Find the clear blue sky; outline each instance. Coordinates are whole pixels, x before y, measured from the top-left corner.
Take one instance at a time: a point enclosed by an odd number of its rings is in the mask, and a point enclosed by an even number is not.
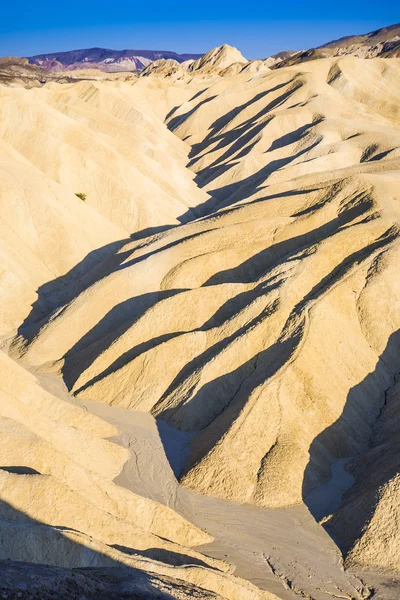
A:
[[[0,12],[0,56],[9,55],[25,56],[40,53],[97,46],[119,49],[127,48],[173,50],[179,52],[204,52],[213,47],[226,43],[237,46],[247,58],[264,57],[284,49],[299,49],[312,47],[345,35],[365,32],[400,21],[400,0],[373,1],[369,0],[275,0],[271,1],[251,0],[232,1],[222,0],[139,0],[119,0],[115,3],[111,0],[3,0]]]

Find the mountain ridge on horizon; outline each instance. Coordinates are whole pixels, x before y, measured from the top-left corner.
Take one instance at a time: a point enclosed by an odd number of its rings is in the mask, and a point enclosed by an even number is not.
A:
[[[107,72],[134,72],[143,70],[153,62],[162,59],[172,59],[180,63],[191,60],[195,61],[201,58],[204,54],[188,53],[179,53],[167,50],[151,50],[129,49],[115,50],[96,46],[91,48],[39,54],[27,57],[29,63],[40,67],[48,71],[56,72],[86,68],[92,68]],[[322,45],[304,50],[283,50],[267,58],[277,58],[275,67],[314,59],[337,54],[353,54],[360,57],[369,58],[380,55],[385,56],[398,56],[400,52],[400,24],[392,24],[382,28],[362,34],[349,35],[329,41]]]
[[[47,53],[26,57],[30,63],[41,67],[47,70],[56,71],[81,69],[82,67],[95,68],[108,72],[117,71],[135,71],[143,69],[155,60],[163,59],[173,59],[180,63],[190,60],[198,60],[203,54],[186,53],[180,54],[173,51],[163,50],[152,50],[130,49],[117,50],[98,47],[74,50],[59,52]]]

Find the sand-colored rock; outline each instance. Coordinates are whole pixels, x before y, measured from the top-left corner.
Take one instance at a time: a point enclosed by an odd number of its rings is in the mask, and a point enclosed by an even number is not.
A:
[[[309,447],[316,437],[339,418],[351,390],[374,368],[382,348],[382,339],[399,325],[399,315],[392,312],[381,316],[383,334],[365,327],[376,306],[358,306],[358,297],[373,278],[369,274],[383,252],[396,256],[398,224],[396,158],[400,137],[393,125],[397,118],[396,89],[388,83],[387,95],[377,103],[374,77],[398,78],[398,62],[388,70],[382,61],[363,63],[362,88],[358,60],[346,59],[311,64],[308,73],[297,74],[293,68],[262,77],[250,87],[255,102],[230,110],[249,94],[247,82],[216,83],[202,95],[212,99],[193,108],[174,131],[183,138],[190,132],[198,150],[191,163],[206,189],[213,194],[219,213],[165,233],[145,246],[124,245],[121,267],[86,290],[44,324],[24,357],[33,364],[56,362],[70,388],[82,398],[148,411],[185,430],[201,430],[194,442],[184,482],[204,492],[274,507],[300,502],[305,492],[328,477],[330,465],[335,459],[364,450],[379,403],[373,403],[362,421],[351,424],[358,433],[349,445],[347,427],[337,429],[339,453],[327,448],[326,458],[312,461],[305,483],[302,477],[309,461]],[[216,119],[223,120],[223,149],[217,149],[212,135],[200,138]],[[395,281],[383,275],[388,294],[396,295]],[[229,133],[247,123],[243,141]],[[384,388],[392,376],[390,370],[376,384]],[[334,366],[329,358],[336,347],[342,347]],[[240,160],[233,158],[250,144],[252,149]],[[355,352],[359,360],[343,375]],[[267,95],[269,110],[260,108]],[[383,153],[386,160],[371,160]]]
[[[122,589],[125,600],[137,600],[138,596],[159,600],[164,600],[166,596],[180,600],[222,600],[222,596],[172,577],[143,572],[142,570],[125,567],[70,569],[10,561],[1,561],[2,579],[0,585],[0,592],[10,598],[16,597],[23,600],[29,600],[36,595],[45,600],[61,597],[65,600],[75,600],[77,592],[86,597],[94,597],[98,600],[119,600]]]
[[[398,256],[397,174],[400,137],[394,124],[398,122],[398,64],[349,58],[311,63],[299,73],[294,67],[260,76],[253,84],[242,76],[218,82],[172,115],[170,123],[175,134],[192,142],[191,167],[197,172],[202,186],[214,197],[210,216],[165,233],[141,247],[134,243],[123,246],[121,268],[94,284],[46,322],[24,356],[32,364],[54,363],[66,382],[80,398],[151,412],[179,429],[198,431],[182,481],[194,490],[272,507],[299,503],[309,490],[328,479],[332,462],[367,450],[371,427],[381,406],[381,393],[390,384],[395,367],[382,367],[373,382],[367,407],[363,390],[355,391],[349,418],[340,418],[350,393],[375,367],[388,336],[399,327],[400,313],[389,309],[381,313],[379,331],[371,328],[376,302],[364,302],[365,291],[379,275],[388,298],[397,298],[397,280],[385,272]],[[319,452],[308,452],[315,439],[332,426]],[[377,92],[376,79],[387,78],[386,95]],[[360,405],[364,405],[362,417],[355,417]]]
[[[385,394],[381,412],[374,427],[370,441],[370,449],[364,454],[347,465],[347,470],[355,477],[355,483],[345,496],[343,504],[335,514],[327,520],[326,527],[341,540],[346,556],[346,564],[350,566],[362,565],[362,568],[389,569],[396,573],[400,567],[398,547],[398,537],[400,513],[399,413],[400,399],[400,387],[397,380]],[[394,365],[398,365],[398,333],[389,337],[389,342],[381,353],[381,362]],[[376,281],[373,292],[377,292]]]
[[[3,465],[20,465],[36,471],[44,477],[44,485],[54,486],[65,485],[79,493],[88,502],[96,502],[116,518],[122,518],[148,531],[187,545],[197,545],[211,540],[208,536],[188,523],[171,510],[158,504],[127,492],[111,482],[120,472],[129,455],[128,451],[119,445],[106,439],[118,437],[118,431],[114,426],[50,393],[41,386],[33,374],[29,373],[0,351],[0,360],[2,375],[0,391],[2,398],[0,411],[2,436],[1,453]],[[17,478],[10,487],[13,494],[21,499],[25,496],[16,492],[17,485],[37,484],[35,478]],[[50,514],[43,508],[43,517]]]
[[[246,64],[248,59],[245,59],[238,49],[226,44],[222,45],[222,46],[212,49],[201,58],[192,62],[188,67],[188,72],[199,74],[216,73],[231,66],[233,63]]]
[[[153,231],[178,224],[180,216],[191,214],[191,207],[206,201],[209,196],[195,185],[192,172],[185,167],[188,148],[159,122],[158,114],[145,102],[133,100],[131,84],[122,83],[108,84],[86,81],[76,84],[53,84],[37,90],[0,87],[1,196],[0,200],[2,269],[0,277],[0,292],[4,307],[0,320],[0,335],[7,335],[23,322],[36,298],[36,291],[51,280],[52,290],[45,288],[47,296],[67,281],[76,280],[105,258],[131,234],[146,231]],[[85,202],[77,197],[77,192],[86,194]],[[70,272],[63,282],[54,280]],[[58,249],[51,249],[55,239]]]
[[[116,437],[118,431],[109,423],[46,391],[34,377],[0,351],[2,379],[0,384],[1,406],[0,428],[1,432],[0,513],[1,558],[70,568],[123,565],[146,573],[182,579],[202,589],[218,592],[217,597],[235,600],[242,597],[252,599],[274,597],[229,574],[230,566],[196,552],[190,546],[209,542],[212,538],[170,509],[118,486],[112,480],[121,471],[129,453],[125,448],[105,438]]]
[[[237,49],[226,44],[213,49],[197,60],[192,60],[181,63],[172,59],[162,59],[154,61],[141,71],[140,77],[145,77],[154,76],[166,78],[170,81],[175,81],[183,79],[190,80],[194,75],[196,78],[219,77],[230,77],[238,74],[246,67],[258,62],[263,65],[263,61],[247,61]],[[251,72],[259,70],[259,66],[254,64],[253,68],[247,70]]]
[[[21,562],[32,563],[33,556],[39,564],[76,568],[80,567],[103,568],[102,573],[107,578],[109,567],[130,567],[126,574],[133,582],[147,579],[143,575],[156,580],[166,578],[170,579],[172,597],[180,598],[179,587],[183,586],[183,593],[191,584],[197,597],[213,598],[215,593],[217,599],[232,600],[278,600],[274,594],[261,590],[244,580],[214,569],[208,569],[196,564],[187,564],[182,567],[159,561],[155,558],[137,557],[126,552],[117,550],[93,538],[72,530],[60,531],[56,528],[47,527],[43,525],[28,524],[24,526],[8,521],[3,522],[1,531],[4,547],[8,549],[4,553],[10,560],[17,560]],[[150,591],[139,587],[138,592]],[[204,589],[204,596],[199,595]],[[4,560],[3,551],[0,555]]]
[[[39,96],[35,97],[35,90],[3,89],[1,102],[2,138],[41,171],[48,180],[55,181],[73,193],[85,192],[87,204],[130,234],[153,227],[178,223],[178,218],[192,206],[205,200],[208,196],[194,185],[191,173],[184,168],[185,144],[155,122],[151,107],[138,108],[130,98],[133,88],[119,81],[104,88],[101,83],[93,81],[69,85],[51,84],[49,88],[39,90]]]
[[[184,64],[178,63],[178,61],[171,59],[161,59],[153,62],[140,72],[140,77],[147,77],[151,75],[156,75],[171,79],[171,78],[176,79],[180,78],[184,76],[186,72],[186,65]]]
[[[398,373],[400,310],[399,265],[400,60],[329,57],[270,71],[265,62],[249,63],[234,49],[224,46],[187,65],[153,64],[146,75],[131,82],[86,82],[64,85],[52,83],[36,90],[4,89],[2,140],[13,162],[19,160],[62,193],[74,172],[74,187],[84,192],[98,180],[99,191],[84,209],[104,223],[104,245],[120,239],[92,269],[84,269],[75,277],[62,277],[64,266],[57,271],[58,284],[43,293],[41,312],[28,315],[11,344],[5,366],[11,373],[20,368],[23,390],[6,387],[0,415],[16,423],[2,422],[4,452],[15,452],[14,463],[25,454],[40,473],[33,485],[11,473],[1,478],[4,499],[52,529],[60,522],[95,541],[101,554],[127,564],[110,546],[128,546],[138,554],[155,547],[170,554],[205,541],[206,534],[172,511],[121,488],[114,481],[128,458],[127,449],[115,443],[102,420],[83,419],[84,410],[46,393],[24,369],[34,370],[45,382],[61,379],[77,401],[146,412],[191,435],[190,453],[178,480],[195,493],[277,509],[308,502],[309,494],[328,482],[338,461],[344,461],[357,482],[325,524],[346,546],[348,565],[398,569],[398,480],[394,461],[382,446],[390,437],[387,429],[394,420],[397,395],[389,394]],[[229,598],[257,597],[258,592],[226,574],[226,566],[207,558],[205,567],[175,567],[174,576]],[[23,307],[5,319],[12,327],[31,300],[36,281],[51,281],[38,258],[37,276],[24,290]],[[363,461],[382,474],[376,490],[366,493]],[[7,251],[23,274],[26,249],[6,243]],[[53,165],[39,143],[42,133],[51,134]],[[67,512],[69,492],[80,495],[78,515]],[[35,497],[60,497],[55,514]],[[117,230],[143,232],[132,239],[117,236]],[[36,385],[32,405],[22,391]],[[184,550],[189,560],[203,560],[197,551]],[[33,502],[23,500],[28,488],[35,490]],[[20,449],[9,441],[12,434],[21,438]],[[131,202],[132,189],[140,189],[140,199]],[[155,572],[171,577],[165,565]],[[29,129],[24,120],[24,110],[29,110]],[[5,285],[5,301],[13,297]],[[90,509],[95,497],[98,511]]]

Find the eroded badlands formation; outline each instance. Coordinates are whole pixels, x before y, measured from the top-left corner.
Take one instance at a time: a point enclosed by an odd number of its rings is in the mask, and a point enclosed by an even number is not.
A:
[[[399,371],[400,59],[325,58],[272,71],[264,64],[249,68],[240,53],[223,46],[171,77],[171,65],[157,64],[132,81],[52,82],[38,88],[0,87],[1,287],[1,429],[0,510],[1,558],[66,567],[129,566],[151,598],[166,592],[177,598],[314,598],[372,598],[378,572],[382,598],[396,598],[396,589],[384,582],[397,579],[400,568],[399,391],[395,380]],[[346,568],[362,576],[350,593],[337,585],[330,593],[304,577],[300,584],[277,571],[270,555],[263,555],[264,565],[278,579],[275,587],[242,570],[237,578],[223,551],[218,559],[193,547],[212,542],[212,536],[183,516],[179,506],[168,507],[117,481],[125,466],[143,459],[124,440],[122,408],[155,416],[167,458],[171,450],[162,435],[163,427],[188,441],[187,459],[171,468],[186,491],[231,502],[245,503],[277,512],[305,504],[342,550]],[[96,416],[92,402],[107,405],[106,417]],[[162,473],[153,477],[149,452],[149,478],[165,486]]]

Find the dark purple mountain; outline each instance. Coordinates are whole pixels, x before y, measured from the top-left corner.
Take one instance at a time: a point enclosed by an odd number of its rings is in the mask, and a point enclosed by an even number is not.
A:
[[[29,62],[51,71],[57,71],[93,68],[108,72],[129,71],[137,71],[142,69],[152,62],[161,58],[168,59],[173,59],[181,63],[191,59],[195,60],[201,57],[201,54],[180,54],[170,51],[130,50],[115,50],[100,48],[90,48],[92,49],[72,50],[73,51],[50,53],[28,57]]]

